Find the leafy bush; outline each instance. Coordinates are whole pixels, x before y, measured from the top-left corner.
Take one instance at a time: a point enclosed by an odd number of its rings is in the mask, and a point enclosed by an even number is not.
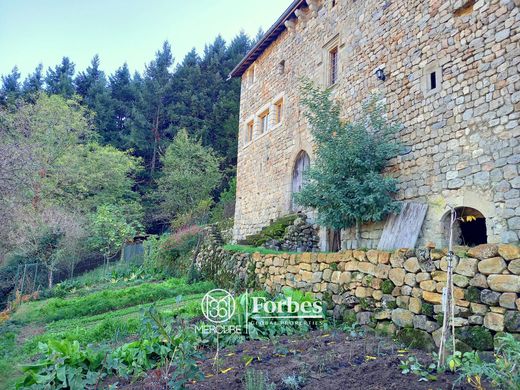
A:
[[[240,244],[253,246],[258,247],[264,245],[268,240],[273,239],[277,239],[279,240],[283,238],[287,227],[293,224],[295,220],[298,216],[297,214],[291,214],[280,218],[275,221],[268,226],[263,228],[259,233],[249,236],[240,242]]]
[[[61,340],[52,340],[45,344],[41,343],[39,346],[40,350],[43,355],[43,359],[33,364],[25,366],[22,369],[25,375],[21,381],[17,384],[17,388],[67,388],[80,390],[94,385],[99,381],[102,374],[103,362],[108,352],[102,351],[95,351],[89,348],[81,349],[79,342],[75,341]]]
[[[178,277],[186,275],[191,263],[191,255],[193,250],[196,246],[200,236],[201,228],[195,225],[185,227],[181,228],[171,235],[164,235],[159,238],[155,237],[148,239],[145,243],[145,260],[144,264],[147,269],[154,272],[161,271],[166,272],[170,275]]]
[[[152,306],[143,315],[141,335],[140,339],[123,345],[111,352],[107,349],[94,350],[89,346],[81,348],[79,341],[59,340],[51,340],[47,343],[40,343],[39,347],[43,356],[41,360],[23,368],[24,376],[17,384],[17,388],[67,388],[80,390],[88,388],[96,387],[100,380],[110,374],[116,374],[123,377],[138,377],[148,370],[167,365],[164,377],[172,389],[181,389],[190,381],[201,378],[201,374],[195,360],[200,357],[196,351],[195,334],[186,328],[179,328],[172,325],[166,325],[163,316]],[[174,372],[169,373],[172,367]]]
[[[482,361],[476,352],[464,354],[459,369],[460,374],[459,381],[465,380],[471,384],[480,384],[482,378],[488,379],[495,387],[506,390],[517,390],[520,382],[520,342],[512,335],[507,333],[497,337],[498,344],[496,349],[495,362],[486,362]]]

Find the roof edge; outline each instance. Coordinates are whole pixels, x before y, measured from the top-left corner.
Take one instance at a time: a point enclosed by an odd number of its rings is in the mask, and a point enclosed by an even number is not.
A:
[[[286,20],[293,16],[294,12],[307,0],[294,0],[291,4],[255,45],[249,51],[245,56],[235,67],[229,74],[228,79],[242,76],[246,70],[282,32],[286,28],[284,24]]]

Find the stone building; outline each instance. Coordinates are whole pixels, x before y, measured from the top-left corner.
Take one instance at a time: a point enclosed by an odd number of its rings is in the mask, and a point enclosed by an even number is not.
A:
[[[234,238],[239,239],[256,232],[271,221],[293,210],[292,194],[301,188],[301,174],[313,159],[313,143],[300,102],[300,78],[305,77],[324,87],[331,87],[334,97],[341,100],[345,119],[355,118],[368,95],[374,91],[384,97],[390,119],[403,125],[398,137],[407,149],[390,164],[389,172],[400,180],[398,200],[428,204],[428,209],[419,236],[419,244],[430,240],[439,245],[446,245],[447,204],[457,207],[459,214],[475,216],[474,224],[459,224],[456,238],[459,243],[517,242],[520,234],[520,125],[520,0],[295,0],[232,72],[230,76],[242,78],[238,148],[237,193]],[[385,221],[362,227],[363,247],[376,247]],[[350,247],[351,231],[343,231],[343,247]],[[322,228],[323,249],[327,249],[327,233]]]

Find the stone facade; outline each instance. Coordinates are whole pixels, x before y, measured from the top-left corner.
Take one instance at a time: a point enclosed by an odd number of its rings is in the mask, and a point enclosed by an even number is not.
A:
[[[341,0],[333,8],[330,0],[294,2],[298,9],[286,17],[286,24],[268,46],[262,49],[249,67],[234,74],[242,77],[237,177],[237,195],[234,238],[239,239],[256,232],[273,220],[291,211],[291,182],[295,160],[303,149],[313,161],[313,144],[300,103],[300,77],[306,77],[320,85],[326,85],[331,47],[338,47],[338,80],[332,88],[334,97],[341,100],[345,119],[355,118],[368,94],[374,92],[383,95],[391,119],[401,124],[400,140],[410,151],[392,161],[388,172],[400,179],[398,200],[427,202],[429,208],[419,242],[433,241],[439,246],[445,244],[442,220],[446,213],[446,204],[470,207],[479,210],[486,219],[488,242],[517,242],[520,234],[520,125],[520,7],[512,0],[480,0],[474,3],[458,0],[361,1]],[[382,222],[363,227],[364,247],[375,247],[382,229]],[[261,133],[261,116],[268,108],[271,113],[269,130]],[[283,99],[281,122],[276,125],[275,104]],[[387,80],[381,81],[374,74],[377,69],[383,70]],[[253,123],[253,138],[249,141],[247,133],[249,123]],[[430,75],[436,73],[436,88],[431,89]]]
[[[207,243],[197,258],[197,264],[206,276],[214,279],[220,287],[238,290],[242,288],[262,288],[272,293],[279,292],[284,286],[312,292],[316,299],[326,302],[331,314],[340,319],[353,312],[358,323],[375,327],[392,333],[402,328],[412,327],[422,332],[424,336],[438,343],[440,335],[442,290],[446,285],[448,264],[445,250],[425,249],[410,250],[402,249],[391,253],[377,250],[348,250],[336,253],[264,254],[256,253],[252,254],[232,252]],[[513,245],[484,244],[471,249],[461,257],[454,261],[455,326],[459,329],[457,334],[472,333],[476,327],[484,327],[489,336],[502,331],[520,333],[520,267],[516,262],[520,261],[520,247]]]

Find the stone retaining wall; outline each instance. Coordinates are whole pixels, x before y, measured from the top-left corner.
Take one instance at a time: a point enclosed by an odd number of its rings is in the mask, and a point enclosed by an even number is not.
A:
[[[213,261],[221,265],[221,272],[226,271],[230,281],[236,285],[261,288],[274,293],[286,286],[312,292],[316,298],[328,303],[328,307],[336,318],[354,317],[360,325],[370,325],[386,332],[393,333],[403,328],[414,328],[425,337],[434,339],[437,344],[440,336],[442,288],[446,286],[447,268],[446,251],[433,249],[399,250],[392,253],[374,250],[349,250],[338,253],[262,254],[238,254],[214,247]],[[487,333],[490,337],[500,331],[520,333],[520,247],[512,245],[485,244],[470,249],[454,262],[454,277],[456,305],[455,310],[456,316],[455,321],[460,334],[470,334],[470,346],[475,331]],[[200,252],[198,260],[199,265],[207,262],[212,257]]]

